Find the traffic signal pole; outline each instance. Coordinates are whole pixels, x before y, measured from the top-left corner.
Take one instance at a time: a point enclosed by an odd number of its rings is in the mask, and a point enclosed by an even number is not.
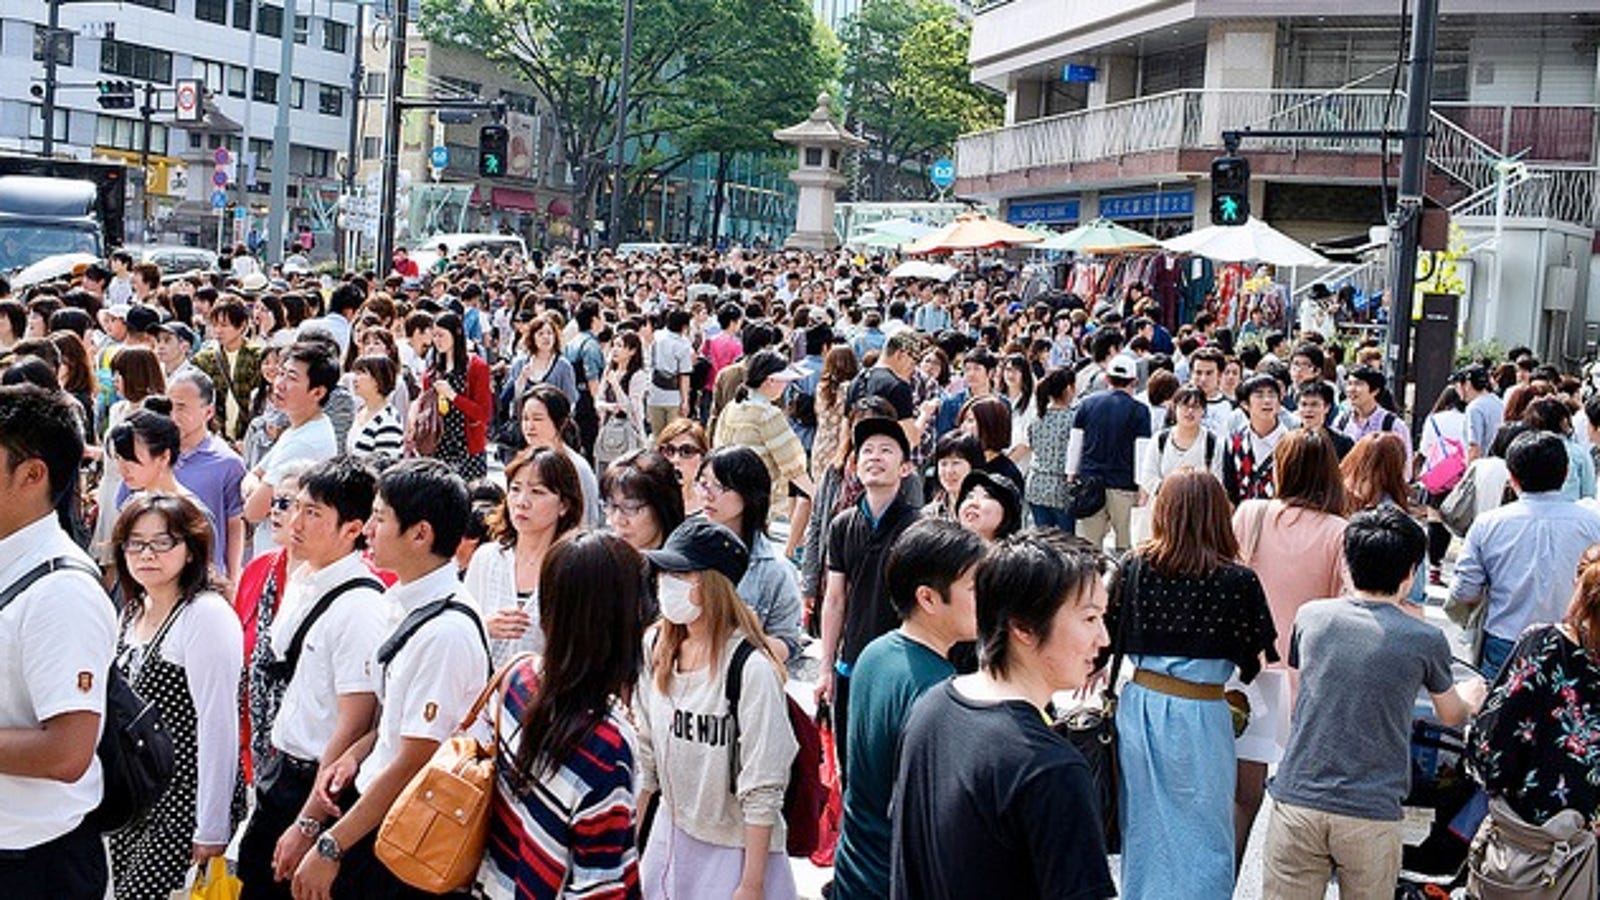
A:
[[[400,100],[406,57],[409,0],[393,0],[388,67],[385,83],[385,123],[381,181],[381,190],[375,266],[380,278],[389,272],[395,243],[395,227],[394,216],[398,182],[402,107]]]
[[[1390,217],[1389,312],[1387,350],[1390,391],[1399,406],[1405,407],[1405,384],[1409,366],[1410,335],[1422,208],[1438,14],[1438,0],[1416,0],[1406,95],[1405,122],[1397,203]]]

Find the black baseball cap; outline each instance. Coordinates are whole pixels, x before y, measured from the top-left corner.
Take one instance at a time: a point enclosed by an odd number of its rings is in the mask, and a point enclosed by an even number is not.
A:
[[[709,570],[719,572],[736,586],[748,568],[749,554],[744,544],[731,530],[702,516],[696,516],[686,520],[669,535],[663,547],[657,550],[649,550],[643,553],[658,571],[681,573]]]
[[[857,453],[868,438],[879,435],[890,437],[896,442],[905,458],[909,460],[911,453],[909,441],[901,425],[895,420],[875,415],[866,417],[856,422],[852,429],[852,445]]]

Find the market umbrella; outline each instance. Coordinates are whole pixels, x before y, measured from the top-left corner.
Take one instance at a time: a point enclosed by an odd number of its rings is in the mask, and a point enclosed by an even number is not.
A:
[[[10,281],[14,287],[25,287],[70,275],[77,266],[90,264],[99,260],[95,255],[83,252],[70,252],[45,257],[20,270]]]
[[[949,265],[932,263],[921,260],[910,260],[900,264],[888,274],[893,278],[928,279],[942,282],[950,280],[957,274],[957,269]]]
[[[856,233],[845,243],[850,246],[873,248],[897,248],[916,239],[888,233],[865,230]]]
[[[1159,243],[1155,238],[1100,217],[1066,232],[1048,237],[1041,243],[1035,245],[1030,249],[1043,250],[1072,251],[1082,253],[1114,252],[1126,249],[1158,247]]]
[[[944,253],[1002,248],[1012,246],[1038,244],[1043,238],[1039,235],[995,219],[978,212],[968,212],[960,215],[950,224],[904,247],[903,251],[910,254]]]
[[[916,239],[936,231],[936,227],[907,218],[902,217],[875,222],[861,226],[861,231],[870,231],[905,238]]]
[[[1265,263],[1285,267],[1331,265],[1326,259],[1309,248],[1252,216],[1244,226],[1211,226],[1164,242],[1163,246],[1172,251],[1197,255],[1223,262]]]

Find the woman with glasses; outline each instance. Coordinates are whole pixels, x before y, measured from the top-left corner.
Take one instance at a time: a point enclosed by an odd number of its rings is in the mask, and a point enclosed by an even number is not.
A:
[[[1221,481],[1223,477],[1223,453],[1220,439],[1202,425],[1206,408],[1206,400],[1203,390],[1191,384],[1179,388],[1172,398],[1173,424],[1159,431],[1149,443],[1140,461],[1137,482],[1152,499],[1158,492],[1163,479],[1174,472],[1186,468],[1210,472]]]
[[[749,565],[737,586],[738,595],[754,610],[775,658],[785,662],[799,655],[802,605],[795,567],[783,557],[765,531],[771,494],[771,479],[761,458],[750,448],[734,446],[719,448],[706,457],[697,481],[706,517],[738,535],[749,551]]]
[[[604,472],[601,482],[605,520],[609,529],[639,551],[659,548],[668,536],[685,518],[677,471],[661,454],[645,449],[621,457]]]
[[[239,620],[215,587],[210,576],[211,531],[199,506],[182,497],[149,491],[131,499],[112,528],[116,578],[125,602],[116,658],[121,674],[140,695],[160,709],[164,725],[173,738],[174,777],[148,816],[109,837],[114,893],[119,900],[146,900],[182,889],[186,870],[223,853],[244,810],[243,781],[239,776],[239,721],[237,705],[243,641]]]
[[[493,542],[480,546],[469,564],[462,586],[478,601],[490,643],[492,662],[497,666],[523,651],[543,652],[538,591],[541,567],[550,548],[562,537],[578,528],[583,520],[583,498],[577,471],[564,453],[546,448],[536,448],[516,457],[506,469],[507,487],[505,498],[487,522]]]
[[[688,418],[676,418],[669,423],[656,435],[655,450],[672,465],[678,474],[678,482],[683,501],[683,508],[686,515],[691,515],[701,510],[700,494],[694,485],[703,457],[710,450],[709,438],[700,424]]]

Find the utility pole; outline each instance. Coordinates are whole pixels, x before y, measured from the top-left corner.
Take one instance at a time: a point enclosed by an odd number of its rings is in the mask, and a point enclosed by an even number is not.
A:
[[[252,112],[255,104],[254,93],[257,65],[258,24],[257,20],[259,3],[249,2],[246,79],[244,89],[244,106],[239,150],[235,156],[233,164],[238,197],[236,201],[238,207],[249,211],[249,190],[254,181],[255,165],[251,158],[252,126]]]
[[[151,238],[151,219],[150,180],[149,164],[153,134],[153,118],[157,110],[157,97],[158,89],[152,84],[147,82],[144,86],[143,104],[140,109],[142,124],[142,137],[140,149],[140,167],[143,178],[143,186],[141,190],[142,216],[142,237],[147,243]]]
[[[353,197],[359,160],[360,142],[360,126],[364,104],[362,100],[364,75],[363,58],[366,17],[366,4],[360,2],[357,6],[357,16],[354,35],[355,49],[352,62],[348,137],[347,144],[346,166],[342,180],[342,192],[345,197]],[[346,247],[350,243],[348,229],[339,228],[338,261],[342,269],[354,268],[355,254],[353,249]]]
[[[627,124],[631,71],[631,61],[634,32],[635,0],[625,0],[621,66],[613,166],[614,171],[607,234],[608,243],[614,250],[621,241],[621,227],[625,164],[624,154],[627,135]]]
[[[285,217],[288,202],[287,190],[292,158],[289,114],[292,106],[294,59],[294,39],[297,14],[296,0],[283,0],[279,73],[277,87],[277,106],[273,137],[273,172],[267,233],[267,261],[269,265],[280,263],[284,255]]]
[[[1415,289],[1419,234],[1422,212],[1439,0],[1417,0],[1413,22],[1397,205],[1390,218],[1390,257],[1388,295],[1390,299],[1387,344],[1390,389],[1398,404],[1405,407],[1405,386],[1409,365],[1411,315]]]
[[[385,81],[385,129],[383,147],[381,192],[375,266],[380,279],[389,273],[395,241],[395,224],[394,219],[398,181],[402,109],[399,102],[405,66],[408,23],[408,0],[392,0],[392,9],[388,69]]]
[[[57,74],[57,53],[60,22],[60,0],[48,0],[48,10],[45,40],[45,77],[42,102],[42,130],[41,155],[47,158],[54,157],[54,120]]]

